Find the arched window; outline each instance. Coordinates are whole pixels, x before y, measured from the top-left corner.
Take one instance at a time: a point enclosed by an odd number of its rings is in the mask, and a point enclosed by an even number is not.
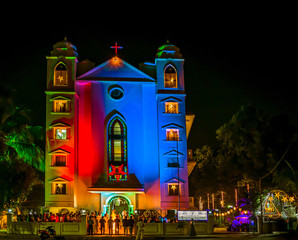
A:
[[[164,87],[167,88],[177,88],[177,73],[175,68],[170,64],[168,65],[167,65],[164,71]]]
[[[54,86],[67,86],[67,68],[65,64],[61,62],[57,64],[54,71]]]
[[[126,126],[123,120],[118,117],[114,117],[110,122],[108,126],[108,181],[127,181],[128,176],[127,159],[127,133]]]

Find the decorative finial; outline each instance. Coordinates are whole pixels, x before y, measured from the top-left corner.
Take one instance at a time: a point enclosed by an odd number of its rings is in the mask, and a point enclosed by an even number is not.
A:
[[[67,37],[65,35],[64,40],[65,41],[67,41]]]

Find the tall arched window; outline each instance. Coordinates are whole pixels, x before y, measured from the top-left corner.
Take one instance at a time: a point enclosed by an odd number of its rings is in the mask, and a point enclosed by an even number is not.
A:
[[[108,126],[108,181],[127,181],[128,177],[127,158],[127,131],[126,126],[124,122],[121,118],[117,116],[111,120]]]
[[[61,62],[57,64],[54,71],[54,86],[67,86],[67,68],[65,64]]]
[[[168,65],[167,65],[164,71],[164,87],[167,88],[177,88],[177,73],[175,67],[170,64]]]

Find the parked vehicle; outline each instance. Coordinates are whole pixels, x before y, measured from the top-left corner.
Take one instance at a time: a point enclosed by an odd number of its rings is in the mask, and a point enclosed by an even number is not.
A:
[[[40,240],[52,239],[50,238],[55,239],[56,239],[56,232],[53,228],[53,226],[50,226],[48,227],[44,230],[40,230],[38,231],[39,237],[42,239]]]

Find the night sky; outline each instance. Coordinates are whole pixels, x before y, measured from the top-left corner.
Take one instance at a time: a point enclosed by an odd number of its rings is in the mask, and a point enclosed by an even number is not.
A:
[[[291,19],[276,12],[265,8],[259,12],[255,11],[240,12],[232,15],[226,11],[220,15],[216,13],[187,20],[154,19],[160,22],[152,21],[152,17],[146,21],[126,21],[121,18],[104,20],[99,19],[80,18],[62,23],[55,20],[43,22],[45,18],[29,20],[24,18],[19,21],[8,21],[2,24],[1,82],[5,82],[17,90],[19,101],[32,109],[32,117],[35,123],[44,126],[45,118],[46,56],[50,54],[53,45],[65,37],[77,47],[80,61],[88,59],[99,65],[113,56],[113,50],[108,48],[116,42],[124,48],[118,52],[120,57],[137,68],[139,63],[146,61],[154,62],[156,49],[168,40],[179,48],[185,60],[185,82],[187,97],[187,111],[195,114],[196,116],[188,141],[189,148],[196,148],[206,144],[215,144],[215,130],[230,119],[232,115],[238,111],[243,104],[254,104],[269,114],[288,113],[293,121],[297,123],[298,117],[296,75],[291,74],[297,67],[292,59],[294,56],[294,31]]]

